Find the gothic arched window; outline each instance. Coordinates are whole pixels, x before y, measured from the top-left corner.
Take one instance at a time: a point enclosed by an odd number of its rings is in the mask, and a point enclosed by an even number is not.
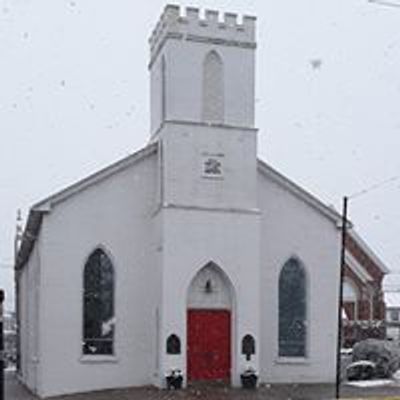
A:
[[[162,122],[165,121],[166,115],[166,63],[165,56],[163,56],[161,62],[161,118]]]
[[[180,340],[178,336],[174,334],[171,334],[167,339],[166,346],[167,354],[172,354],[174,355],[181,354],[181,344]]]
[[[115,322],[114,313],[114,270],[111,261],[102,249],[97,249],[89,256],[84,269],[83,317],[83,354],[113,354],[114,350],[114,326]]]
[[[296,259],[292,258],[286,262],[281,271],[279,279],[279,356],[284,357],[306,357],[306,352],[307,327],[306,323],[307,299],[306,277],[305,270]]]
[[[221,58],[216,51],[210,51],[205,58],[203,68],[203,120],[207,122],[223,122],[224,118],[224,82],[223,63]]]
[[[246,360],[250,362],[251,356],[255,354],[255,340],[253,336],[249,334],[248,334],[244,336],[242,340],[242,354],[246,355]]]

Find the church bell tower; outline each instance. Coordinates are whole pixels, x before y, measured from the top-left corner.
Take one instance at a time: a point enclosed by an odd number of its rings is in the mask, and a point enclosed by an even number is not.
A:
[[[257,131],[254,126],[255,44],[255,18],[245,16],[239,21],[237,14],[206,10],[203,18],[197,8],[185,8],[167,5],[150,39],[151,111],[151,141],[158,142],[160,203],[153,217],[157,231],[157,271],[161,273],[158,306],[159,347],[158,370],[155,374],[161,383],[163,376],[173,369],[181,370],[186,381],[211,377],[230,378],[232,385],[240,384],[240,372],[250,367],[258,370],[258,350],[248,359],[241,349],[244,338],[252,336],[258,349],[259,343],[259,291],[260,213],[258,207],[257,184]],[[212,341],[196,354],[192,353],[202,336],[196,326],[199,321],[207,328],[204,335],[215,332],[224,336],[216,341],[223,344],[225,350],[220,354],[215,353],[218,346],[212,349]],[[194,370],[197,356],[206,358],[211,354],[224,365],[207,364],[207,368]],[[181,341],[182,352],[170,355],[164,346],[171,337]],[[209,316],[214,322],[205,321]]]
[[[218,11],[206,10],[204,19],[200,17],[198,8],[186,7],[185,16],[179,6],[167,5],[150,39],[151,107],[151,140],[161,140],[164,152],[164,202],[180,205],[193,205],[201,207],[255,208],[256,152],[257,132],[254,128],[255,44],[255,17],[244,16],[239,24],[237,14],[227,13],[220,15]]]
[[[205,19],[200,19],[198,8],[186,8],[186,15],[182,16],[179,6],[167,5],[149,41],[151,49],[150,61],[151,81],[151,131],[154,136],[164,121],[176,121],[196,123],[213,123],[237,127],[254,127],[254,101],[255,22],[255,18],[244,16],[240,25],[237,14],[225,13],[222,19],[217,11],[205,10]]]

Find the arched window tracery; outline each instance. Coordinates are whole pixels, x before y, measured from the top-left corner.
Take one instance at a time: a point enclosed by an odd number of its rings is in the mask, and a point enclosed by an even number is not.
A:
[[[84,268],[83,314],[83,341],[82,348],[83,354],[97,354],[110,355],[114,353],[114,331],[115,327],[114,304],[114,269],[111,260],[102,249],[96,249],[89,257]]]
[[[298,260],[291,258],[286,262],[281,271],[279,279],[279,357],[306,357],[307,321],[307,294],[306,275],[304,269]]]

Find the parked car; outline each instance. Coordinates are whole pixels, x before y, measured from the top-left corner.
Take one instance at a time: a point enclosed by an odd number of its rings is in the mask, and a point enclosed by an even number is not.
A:
[[[346,371],[347,380],[351,381],[358,380],[366,380],[373,379],[376,375],[376,365],[374,362],[366,360],[357,361],[352,363],[347,366]]]

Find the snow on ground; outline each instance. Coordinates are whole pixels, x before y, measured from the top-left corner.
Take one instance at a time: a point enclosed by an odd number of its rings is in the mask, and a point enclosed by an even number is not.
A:
[[[373,387],[377,387],[382,386],[391,385],[395,382],[393,380],[385,379],[377,379],[375,380],[369,380],[355,381],[351,381],[347,382],[347,385],[352,386],[364,388]]]
[[[400,382],[400,370],[397,370],[393,375],[393,379]]]
[[[400,384],[400,369],[393,374],[392,379],[375,379],[369,380],[351,381],[347,381],[346,384],[350,386],[358,387],[363,388],[373,387],[388,386],[386,385],[393,386],[399,386]]]

